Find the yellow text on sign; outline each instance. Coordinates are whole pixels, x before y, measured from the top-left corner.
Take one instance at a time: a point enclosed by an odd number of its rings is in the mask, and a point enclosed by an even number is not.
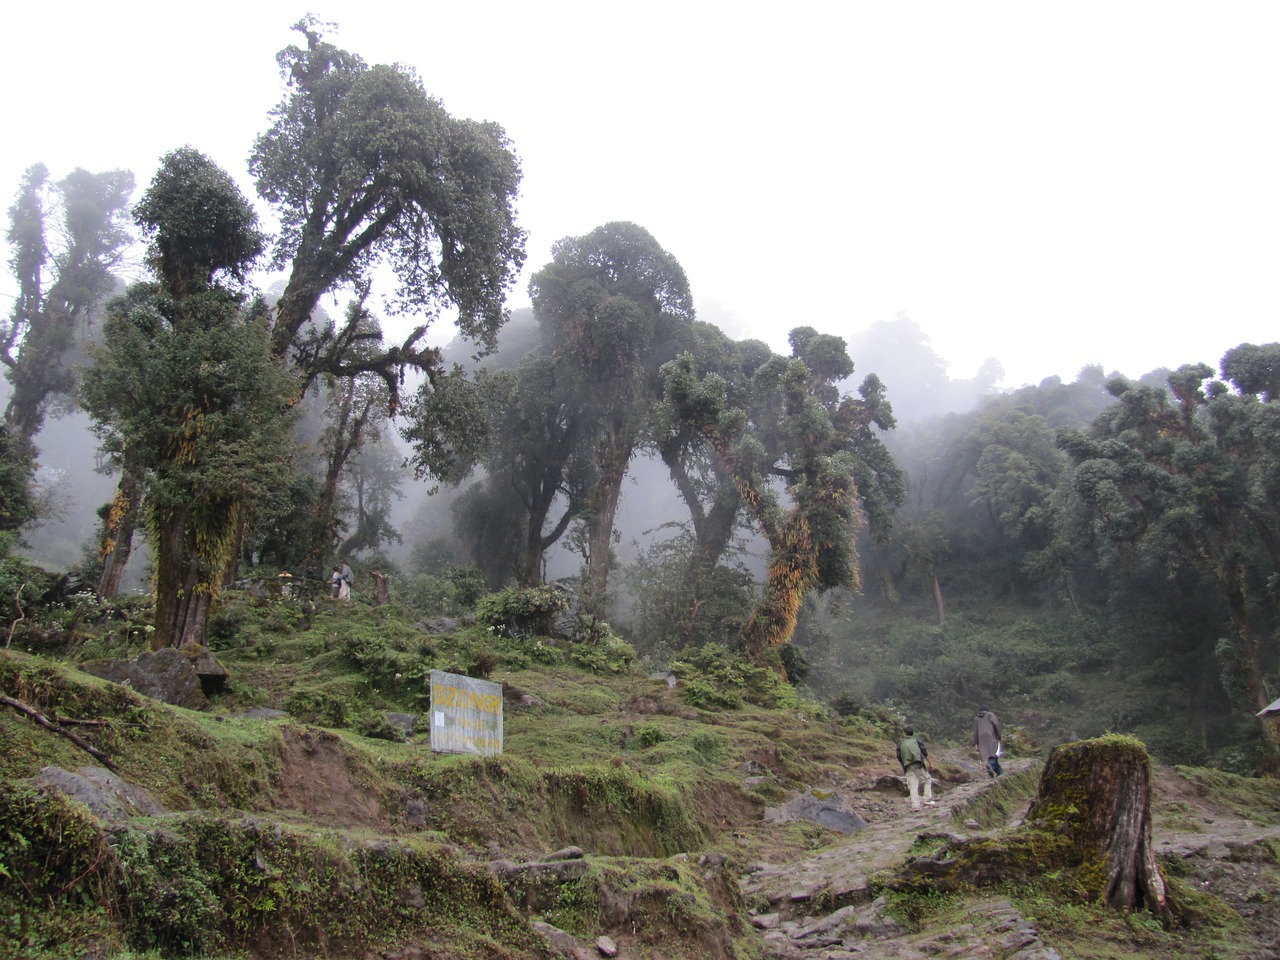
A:
[[[499,713],[502,706],[502,695],[481,694],[472,690],[436,683],[433,687],[433,701],[436,705],[457,709],[473,709],[488,713]]]

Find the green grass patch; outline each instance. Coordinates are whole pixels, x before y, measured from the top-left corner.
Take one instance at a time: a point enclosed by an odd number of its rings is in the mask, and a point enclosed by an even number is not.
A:
[[[1259,823],[1275,825],[1280,824],[1280,793],[1274,780],[1245,777],[1223,771],[1199,767],[1188,767],[1178,766],[1177,770],[1186,779],[1196,784],[1206,796],[1226,806],[1239,816],[1251,819]]]
[[[985,790],[972,799],[956,806],[952,815],[952,823],[962,828],[968,821],[976,821],[981,829],[990,830],[1008,825],[1011,819],[1022,814],[1037,792],[1043,762],[1037,761],[1024,770],[1004,774]]]

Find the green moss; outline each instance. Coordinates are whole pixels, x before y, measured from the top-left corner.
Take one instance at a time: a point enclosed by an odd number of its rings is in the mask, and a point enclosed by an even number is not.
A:
[[[661,856],[694,848],[705,841],[706,833],[693,792],[671,779],[653,776],[624,764],[579,765],[565,768],[536,768],[520,758],[510,756],[479,758],[458,756],[414,762],[402,774],[431,808],[430,826],[477,845],[493,842],[520,848],[533,841],[545,850],[576,843],[602,853]]]
[[[340,834],[276,827],[264,829],[258,820],[195,816],[173,818],[160,828],[135,827],[116,831],[110,846],[92,818],[74,803],[19,788],[0,787],[0,908],[14,921],[0,932],[9,955],[42,955],[76,931],[77,942],[108,943],[170,956],[204,955],[263,943],[287,929],[295,950],[323,946],[326,953],[355,947],[390,946],[428,933],[434,938],[446,934],[464,956],[470,943],[500,943],[522,952],[534,949],[537,939],[490,873],[459,862],[453,849],[419,840],[354,842]]]
[[[1035,796],[1041,773],[1042,763],[1036,762],[1022,770],[1005,774],[980,793],[955,807],[952,816],[952,822],[960,827],[970,820],[977,821],[981,829],[990,829],[1007,825],[1011,820],[1025,812],[1029,803]]]
[[[961,898],[955,894],[931,889],[918,889],[907,891],[891,891],[886,894],[886,902],[885,913],[896,921],[907,931],[919,931],[928,920],[935,920],[940,916],[953,910],[961,902]]]
[[[1074,848],[1069,838],[1062,834],[1027,829],[1004,836],[945,841],[938,850],[926,856],[913,856],[898,870],[877,884],[887,890],[902,893],[924,893],[928,892],[959,893],[1004,883],[1027,883],[1045,872],[1074,865]]]
[[[119,899],[121,875],[106,838],[87,809],[55,792],[45,795],[27,787],[0,782],[0,956],[77,956],[92,945],[122,945],[122,932],[112,924],[108,908]]]
[[[1176,935],[1163,930],[1158,923],[1148,924],[1145,917],[1137,918],[1111,910],[1081,896],[1067,871],[1050,871],[1044,876],[1027,883],[1009,885],[1002,889],[1012,903],[1041,933],[1051,944],[1072,944],[1080,957],[1127,957],[1192,955],[1185,952]],[[1155,954],[1148,954],[1142,947],[1156,948]]]
[[[566,886],[558,905],[546,914],[549,921],[564,920],[568,931],[586,936],[600,929],[627,929],[649,951],[659,947],[663,955],[745,959],[746,949],[741,940],[747,933],[745,904],[724,862],[682,856],[661,860],[622,858],[590,858],[588,874]]]

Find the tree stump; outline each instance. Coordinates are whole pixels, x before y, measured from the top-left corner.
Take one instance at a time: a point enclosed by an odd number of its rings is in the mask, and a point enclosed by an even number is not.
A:
[[[372,572],[372,576],[375,584],[375,605],[383,605],[389,602],[389,589],[390,577],[380,572]]]
[[[1072,892],[1123,910],[1144,907],[1167,922],[1172,914],[1151,841],[1149,760],[1142,744],[1134,738],[1110,735],[1054,748],[1041,772],[1038,793],[1021,825],[1008,833],[976,838],[952,837],[931,855],[910,858],[886,884],[892,889],[906,891],[931,890],[957,892],[998,883],[1028,883],[1053,872],[1068,878]],[[1008,782],[1009,773],[995,783]]]
[[[1026,822],[1047,821],[1066,833],[1080,859],[1078,875],[1108,906],[1129,910],[1142,906],[1163,917],[1167,912],[1166,887],[1156,861],[1151,839],[1149,759],[1142,744],[1134,738],[1113,735],[1064,745],[1053,749],[1042,771],[1039,794],[1027,813]]]

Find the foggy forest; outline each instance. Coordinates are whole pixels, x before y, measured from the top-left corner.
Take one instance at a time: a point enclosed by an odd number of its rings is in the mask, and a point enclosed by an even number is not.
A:
[[[684,268],[641,223],[611,222],[556,243],[546,264],[530,264],[529,309],[506,305],[526,256],[517,206],[521,167],[502,127],[451,116],[406,69],[366,63],[305,19],[280,59],[286,89],[247,152],[255,197],[193,145],[176,144],[154,171],[51,171],[36,159],[10,194],[7,266],[18,294],[0,330],[5,375],[0,447],[0,597],[8,647],[63,654],[35,626],[40,605],[68,604],[86,619],[118,602],[144,605],[149,627],[135,649],[229,644],[231,599],[248,591],[328,593],[343,563],[352,568],[354,603],[398,604],[424,623],[500,608],[496,629],[520,631],[514,611],[570,606],[573,643],[627,642],[653,671],[705,651],[732,651],[841,713],[880,708],[961,738],[979,702],[1017,716],[1026,742],[1132,732],[1160,759],[1251,774],[1277,770],[1276,725],[1258,717],[1280,688],[1280,461],[1280,343],[1238,345],[1219,357],[1188,357],[1180,368],[1117,372],[1096,367],[1015,389],[1000,389],[999,343],[976,376],[956,379],[908,314],[853,330],[834,299],[828,314],[790,324],[787,353],[732,334],[730,319],[697,315]],[[283,278],[259,289],[263,269]]]

